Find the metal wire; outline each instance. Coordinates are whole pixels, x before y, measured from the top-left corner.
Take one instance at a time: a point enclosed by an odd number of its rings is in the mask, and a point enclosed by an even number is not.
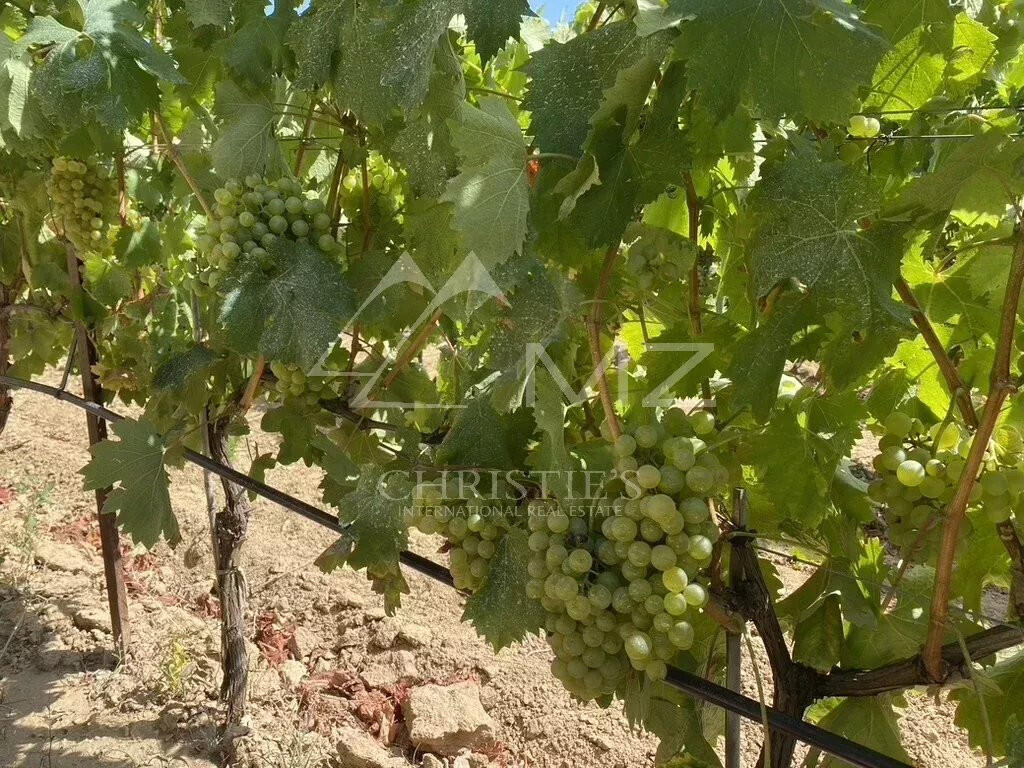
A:
[[[765,707],[768,723],[774,730],[786,733],[805,743],[861,768],[913,768],[907,764],[771,707]],[[341,535],[348,535],[346,527],[333,515],[190,449],[182,451],[186,460]],[[677,689],[758,723],[762,722],[762,711],[760,702],[683,670],[670,667],[665,681]],[[123,421],[125,416],[53,386],[0,374],[0,383],[10,388],[27,389],[73,405],[109,422]],[[437,581],[454,586],[448,569],[423,556],[407,551],[400,554],[401,563]]]

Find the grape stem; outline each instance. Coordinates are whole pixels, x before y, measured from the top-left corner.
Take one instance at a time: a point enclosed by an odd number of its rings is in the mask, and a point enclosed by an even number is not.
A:
[[[925,669],[930,677],[937,681],[944,678],[945,664],[942,655],[942,642],[946,631],[951,582],[960,530],[965,516],[969,498],[983,461],[985,452],[994,431],[1003,403],[1016,388],[1010,376],[1010,364],[1016,320],[1024,275],[1024,233],[1018,232],[1018,240],[1013,252],[1003,303],[996,349],[990,376],[990,391],[986,400],[978,428],[974,435],[961,477],[954,496],[950,503],[943,528],[935,578],[928,633],[922,655]]]
[[[172,143],[172,136],[161,113],[155,111],[152,113],[154,124],[162,135],[166,152],[177,170],[196,197],[206,216],[210,220],[214,219],[212,207],[203,194],[201,188],[186,166],[177,147]]]
[[[967,424],[976,430],[979,422],[970,397],[970,391],[939,339],[932,325],[909,285],[901,276],[894,282],[897,292],[903,302],[911,311],[913,321],[924,339],[941,372],[949,390],[956,402]]]
[[[601,326],[603,322],[603,306],[609,287],[612,272],[619,255],[618,247],[612,247],[606,253],[594,299],[586,323],[591,353],[598,377],[597,382],[600,397],[606,420],[613,440],[618,439],[622,433],[621,425],[614,406],[601,347]]]
[[[311,99],[308,111],[305,117],[300,140],[295,159],[294,168],[294,175],[299,178],[302,164],[310,135],[317,106],[319,102],[318,99]]]
[[[684,174],[688,217],[688,235],[693,245],[695,253],[689,281],[689,311],[693,333],[695,337],[702,336],[703,330],[699,250],[700,232],[700,217],[701,201],[697,193],[691,173]],[[705,377],[701,382],[702,397],[706,402],[710,402],[712,395],[709,381]]]
[[[597,27],[606,8],[606,0],[600,0],[588,24],[586,32],[591,32]]]

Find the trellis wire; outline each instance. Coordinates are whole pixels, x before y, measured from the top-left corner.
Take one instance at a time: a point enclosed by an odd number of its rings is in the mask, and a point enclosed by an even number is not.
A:
[[[774,708],[764,707],[767,720],[772,729],[789,734],[799,740],[860,768],[913,768],[907,764]],[[339,534],[348,535],[346,527],[333,515],[188,448],[182,452],[185,459],[245,489]],[[762,723],[762,710],[760,702],[681,669],[670,667],[666,679],[668,684],[679,690],[758,723]],[[105,407],[53,386],[0,374],[0,383],[9,388],[27,389],[73,405],[102,419],[112,422],[124,421],[126,417]],[[401,563],[426,576],[455,588],[448,568],[413,552],[405,551],[400,554]]]

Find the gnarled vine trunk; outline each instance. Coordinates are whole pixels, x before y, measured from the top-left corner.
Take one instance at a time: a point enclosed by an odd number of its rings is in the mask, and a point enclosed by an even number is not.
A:
[[[214,536],[217,579],[221,608],[221,648],[223,675],[220,696],[227,706],[227,731],[240,722],[246,710],[248,666],[246,642],[247,584],[239,562],[240,549],[246,538],[251,507],[244,489],[222,478],[225,501],[224,506],[218,510],[214,519]],[[227,466],[232,466],[228,448],[227,422],[219,422],[209,427],[211,458]]]

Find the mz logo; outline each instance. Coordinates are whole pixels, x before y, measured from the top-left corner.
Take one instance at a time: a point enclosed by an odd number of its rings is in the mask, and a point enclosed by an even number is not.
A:
[[[421,328],[449,301],[461,295],[483,294],[484,301],[494,300],[505,306],[510,305],[503,292],[485,266],[473,253],[469,254],[439,290],[435,288],[407,251],[401,255],[349,320],[336,341],[328,348],[309,372],[310,376],[363,379],[363,384],[350,400],[350,405],[356,409],[379,408],[463,408],[467,406],[378,400],[369,399],[384,373],[408,346],[417,330]],[[324,368],[325,361],[347,333],[351,333],[364,310],[390,288],[405,283],[417,285],[432,295],[432,300],[373,372],[337,371]],[[593,392],[600,377],[614,365],[617,377],[617,390],[620,401],[628,399],[629,382],[621,347],[613,345],[596,366],[578,392],[574,392],[566,377],[551,358],[544,345],[536,342],[526,342],[516,367],[517,379],[524,381],[523,404],[531,407],[535,401],[535,373],[538,362],[542,364],[570,406],[579,405],[589,399],[588,392]],[[671,406],[675,400],[667,394],[671,388],[713,352],[714,344],[693,342],[663,343],[647,342],[646,349],[651,352],[693,352],[691,356],[643,398],[642,405],[650,408]]]

